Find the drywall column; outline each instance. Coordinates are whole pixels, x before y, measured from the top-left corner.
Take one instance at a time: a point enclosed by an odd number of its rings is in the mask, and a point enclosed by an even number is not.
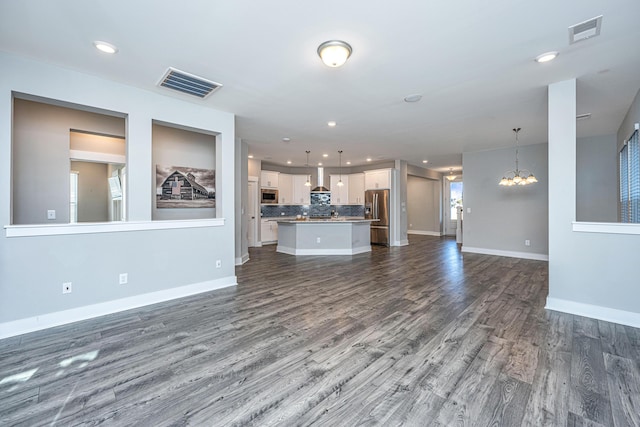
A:
[[[148,177],[155,177],[152,162],[152,151],[149,143],[152,139],[152,117],[144,114],[133,113],[127,116],[126,128],[127,154],[127,209],[126,216],[128,221],[150,221],[152,217],[152,200],[149,196],[151,183]]]
[[[394,237],[391,246],[403,246],[408,245],[408,238],[407,233],[408,229],[407,208],[407,187],[408,165],[407,161],[397,160],[395,162],[395,168],[397,176],[397,182],[392,193],[392,196],[396,201],[396,220]],[[393,196],[394,192],[397,196]]]
[[[553,296],[555,288],[561,283],[563,287],[571,284],[576,287],[576,281],[571,277],[575,272],[572,268],[568,268],[563,262],[564,255],[573,252],[573,238],[572,223],[576,217],[576,91],[576,79],[571,79],[550,85],[548,89],[548,155],[549,159],[548,180],[549,210],[549,297]],[[572,289],[576,294],[580,293],[580,289]]]

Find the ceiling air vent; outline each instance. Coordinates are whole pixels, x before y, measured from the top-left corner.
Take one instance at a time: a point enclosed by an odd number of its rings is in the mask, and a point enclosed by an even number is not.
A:
[[[603,14],[586,21],[573,25],[568,28],[569,34],[569,43],[572,44],[600,35]]]
[[[164,75],[160,80],[158,85],[164,87],[201,98],[203,99],[224,85],[171,67],[169,67]]]

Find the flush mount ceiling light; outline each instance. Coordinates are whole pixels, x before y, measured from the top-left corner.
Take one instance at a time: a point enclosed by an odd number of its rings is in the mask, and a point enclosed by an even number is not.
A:
[[[366,158],[367,163],[368,162],[371,162],[372,160],[372,158]]]
[[[293,161],[289,160],[285,163],[290,164],[292,164],[292,162]]]
[[[339,155],[339,161],[340,175],[339,180],[337,184],[337,186],[342,187],[344,184],[341,179],[342,173],[341,158],[343,151],[341,150],[338,151]]]
[[[449,168],[449,175],[446,175],[446,178],[450,181],[452,181],[456,179],[457,175],[454,175],[452,169],[453,168]]]
[[[248,158],[253,159],[254,157],[254,156],[250,154],[249,156],[248,154]]]
[[[317,52],[324,64],[330,67],[340,67],[345,63],[352,53],[352,48],[348,43],[338,40],[331,40],[323,43],[318,47]]]
[[[112,54],[114,54],[118,52],[118,48],[114,45],[107,42],[101,41],[94,41],[93,43],[96,48],[101,51],[105,53]]]
[[[543,63],[548,62],[556,58],[559,54],[557,51],[551,51],[538,55],[535,59],[535,61],[539,63]]]
[[[413,95],[409,95],[404,98],[404,101],[408,103],[414,103],[419,101],[422,99],[422,95],[418,94],[411,94]]]
[[[504,186],[525,185],[532,184],[538,182],[535,176],[529,171],[525,169],[519,171],[518,148],[518,135],[521,128],[514,128],[513,131],[515,134],[515,170],[510,171],[506,172],[502,179],[499,181],[499,185]]]
[[[310,151],[308,150],[306,150],[306,162],[307,172],[308,172],[309,164],[309,157]],[[310,176],[310,174],[308,173],[307,175],[307,179],[304,185],[308,187],[311,187]]]

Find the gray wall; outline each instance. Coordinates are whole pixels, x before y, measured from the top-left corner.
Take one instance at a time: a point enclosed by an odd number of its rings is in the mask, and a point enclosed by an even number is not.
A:
[[[416,176],[409,175],[407,182],[407,193],[408,229],[409,233],[414,232],[441,233],[440,209],[441,199],[441,182],[438,180],[428,179]]]
[[[618,177],[617,173],[618,157],[615,135],[607,135],[587,138],[578,138],[576,148],[576,215],[578,221],[601,222],[618,222]]]
[[[587,232],[573,231],[576,205],[576,175],[569,173],[575,169],[576,147],[576,80],[569,80],[549,85],[549,181],[550,185],[549,200],[549,295],[547,301],[547,308],[628,324],[640,327],[640,289],[637,278],[637,252],[640,245],[640,234],[615,234],[608,232]],[[639,100],[637,96],[618,132],[618,143],[622,134],[626,138],[631,134],[634,122],[640,122]]]
[[[153,149],[153,163],[154,173],[156,165],[190,167],[204,169],[216,170],[215,136],[162,125],[154,123],[152,127]],[[157,185],[155,173],[152,180],[153,194],[153,220],[170,220],[216,218],[215,208],[165,208],[157,209],[156,204],[156,191]],[[218,185],[216,181],[216,191]]]
[[[70,127],[112,134],[123,132],[124,120],[118,118],[115,125],[107,129],[102,115],[89,130],[85,123],[59,123],[69,112],[57,110],[43,115],[44,122],[34,128],[17,128],[15,145],[17,151],[12,152],[12,93],[18,93],[108,112],[126,117],[128,210],[130,227],[146,226],[153,227],[182,226],[185,222],[151,221],[153,195],[152,124],[153,120],[216,133],[216,169],[219,173],[218,187],[224,190],[217,193],[219,221],[198,222],[198,228],[190,228],[115,230],[113,224],[99,226],[104,232],[85,234],[68,234],[31,237],[7,237],[5,229],[0,237],[0,334],[10,334],[25,325],[39,324],[46,318],[64,322],[76,315],[90,316],[98,305],[118,310],[125,301],[143,304],[152,296],[180,297],[189,289],[208,289],[235,284],[234,249],[234,116],[196,103],[133,87],[22,57],[0,52],[0,66],[3,76],[0,80],[0,179],[6,184],[11,183],[17,199],[21,198],[20,189],[28,176],[12,180],[11,169],[12,153],[18,161],[30,161],[36,171],[57,161],[63,168],[64,179],[51,184],[41,181],[29,185],[40,196],[33,217],[27,215],[25,222],[43,222],[48,208],[68,212],[68,196],[59,202],[44,190],[68,192],[68,134]],[[0,224],[9,225],[12,209],[11,191],[0,192]],[[190,268],[176,268],[175,257],[183,254],[187,250]],[[42,141],[56,145],[57,150],[36,151]],[[62,282],[73,282],[73,293],[62,295]],[[125,272],[129,274],[129,284],[118,285],[118,275]],[[70,226],[61,229],[79,231],[83,226]],[[221,267],[216,269],[215,260],[221,260]],[[23,207],[16,199],[18,213]],[[26,227],[8,227],[15,231]],[[32,152],[21,145],[23,141]],[[24,268],[33,264],[38,268]]]
[[[78,222],[104,222],[109,221],[109,216],[110,194],[108,180],[109,176],[108,165],[103,163],[71,161],[71,169],[78,172],[78,185],[77,218]]]
[[[13,178],[12,182],[13,196],[13,212],[12,224],[69,223],[69,183],[70,163],[69,154],[71,129],[90,131],[120,136],[125,136],[125,119],[106,115],[72,109],[19,99],[13,101]],[[56,220],[47,220],[47,212],[50,208],[56,211]]]
[[[464,187],[464,206],[463,243],[464,247],[544,255],[548,254],[548,212],[547,169],[547,143],[521,146],[519,152],[520,168],[532,170],[539,182],[532,185],[507,187],[499,186],[498,182],[506,171],[515,168],[515,152],[513,148],[477,152],[463,153]],[[530,240],[531,246],[525,246],[525,240]]]

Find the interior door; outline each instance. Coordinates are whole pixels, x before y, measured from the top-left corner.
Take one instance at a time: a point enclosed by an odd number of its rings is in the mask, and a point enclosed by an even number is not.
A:
[[[257,181],[248,181],[248,188],[247,213],[248,217],[247,226],[247,238],[249,247],[253,247],[257,246],[257,227],[259,214],[258,213],[258,194]]]
[[[462,207],[463,201],[463,185],[462,180],[458,179],[453,181],[445,180],[445,202],[444,206],[445,210],[445,235],[456,235],[456,231],[458,220],[459,211],[458,208]]]

